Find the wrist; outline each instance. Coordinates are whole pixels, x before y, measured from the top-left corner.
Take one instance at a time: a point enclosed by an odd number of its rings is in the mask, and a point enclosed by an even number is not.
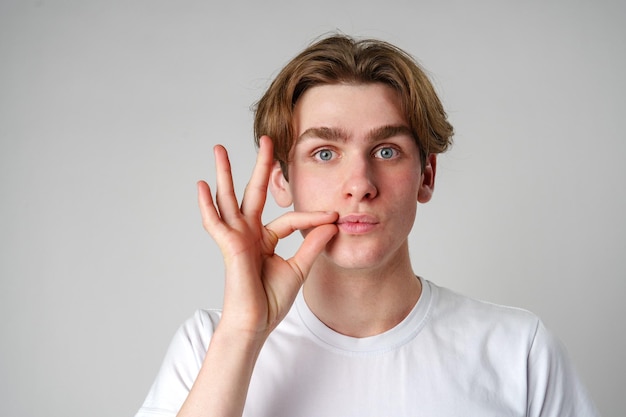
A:
[[[270,333],[266,331],[249,329],[242,326],[236,320],[234,325],[232,321],[222,317],[212,337],[212,343],[219,343],[229,347],[257,354],[264,344]]]

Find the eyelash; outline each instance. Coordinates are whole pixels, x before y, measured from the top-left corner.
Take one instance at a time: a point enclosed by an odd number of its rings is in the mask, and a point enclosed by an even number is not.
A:
[[[372,155],[380,159],[393,159],[397,157],[401,152],[395,147],[387,145],[383,145],[385,146],[380,146],[375,149],[372,153]],[[337,152],[329,148],[323,148],[316,150],[313,154],[314,158],[318,160],[323,162],[327,162],[333,159],[335,159]],[[391,150],[394,154],[389,158],[383,158],[377,155],[383,150]],[[331,153],[331,159],[322,159],[320,155],[327,152]]]
[[[325,162],[327,162],[331,159],[322,159],[321,156],[322,153],[328,152],[332,154],[333,160],[336,153],[336,152],[328,148],[323,148],[314,152],[313,155],[317,160]]]
[[[382,147],[378,147],[374,152],[375,155],[379,154],[382,150],[390,150],[394,153],[393,154],[390,158],[382,158],[381,156],[381,159],[393,159],[399,155],[399,150],[394,147],[390,146],[380,146]]]

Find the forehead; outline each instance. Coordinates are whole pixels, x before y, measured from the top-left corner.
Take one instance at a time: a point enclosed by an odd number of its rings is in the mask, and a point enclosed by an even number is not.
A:
[[[399,95],[393,88],[381,83],[373,83],[369,84],[336,84],[316,86],[305,91],[299,99],[294,109],[294,128],[297,138],[310,128],[327,128],[345,132],[349,134],[370,131],[386,126],[409,126],[405,116],[403,112]]]

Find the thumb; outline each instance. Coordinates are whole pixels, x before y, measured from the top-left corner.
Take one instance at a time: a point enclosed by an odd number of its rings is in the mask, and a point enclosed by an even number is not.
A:
[[[308,232],[302,244],[292,258],[287,261],[299,276],[302,284],[304,282],[309,273],[314,261],[317,257],[324,249],[327,243],[335,236],[338,231],[337,225],[331,224],[325,224],[316,227]]]

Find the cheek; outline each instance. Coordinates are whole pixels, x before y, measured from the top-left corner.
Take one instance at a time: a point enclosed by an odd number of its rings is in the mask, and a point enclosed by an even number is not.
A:
[[[293,199],[294,211],[321,211],[332,210],[335,205],[332,202],[333,196],[337,195],[337,181],[326,181],[318,177],[313,179],[300,179],[291,184]]]
[[[416,203],[421,181],[421,177],[412,173],[395,173],[386,177],[385,184],[381,184],[381,188],[384,187],[382,191],[387,190],[387,192],[392,193],[397,200],[404,201],[408,204]]]

